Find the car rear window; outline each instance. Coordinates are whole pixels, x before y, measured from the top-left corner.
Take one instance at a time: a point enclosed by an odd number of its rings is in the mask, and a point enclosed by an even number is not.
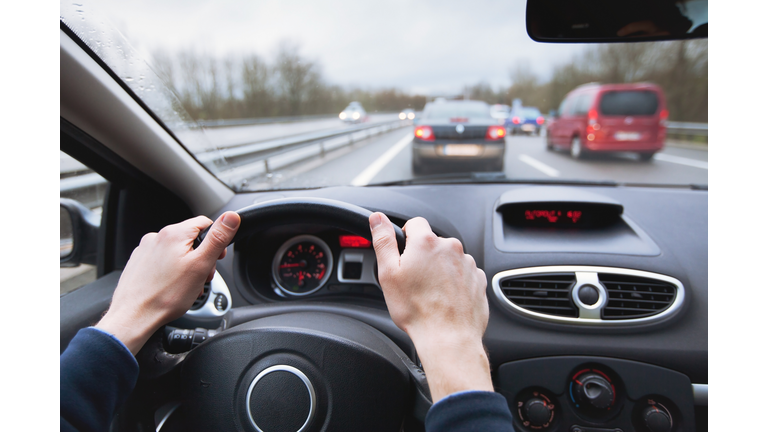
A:
[[[621,115],[625,116],[634,115],[652,115],[656,113],[658,108],[658,98],[655,92],[646,90],[638,91],[608,91],[603,94],[599,106],[601,114],[606,115]]]
[[[539,110],[535,108],[523,108],[521,112],[521,115],[526,118],[535,118],[540,116],[541,114]]]
[[[442,103],[432,105],[426,113],[424,117],[429,119],[450,118],[490,118],[490,108],[487,104],[469,103]]]

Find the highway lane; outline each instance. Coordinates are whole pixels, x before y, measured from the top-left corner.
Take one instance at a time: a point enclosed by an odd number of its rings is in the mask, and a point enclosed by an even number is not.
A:
[[[603,154],[591,155],[585,160],[575,160],[566,152],[547,151],[543,136],[512,136],[506,138],[505,175],[512,179],[550,179],[598,181],[609,180],[625,183],[682,184],[708,184],[708,152],[703,149],[673,147],[669,145],[651,161],[640,162],[634,154]],[[360,185],[418,178],[411,169],[410,127],[366,140],[322,158],[301,162],[292,167],[274,172],[269,178],[261,177],[250,182],[255,189],[268,188],[300,188],[355,184]]]

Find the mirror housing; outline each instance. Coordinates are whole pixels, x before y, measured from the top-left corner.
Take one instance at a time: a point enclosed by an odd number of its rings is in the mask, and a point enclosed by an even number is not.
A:
[[[577,43],[633,42],[707,38],[708,12],[708,0],[528,0],[526,10],[526,24],[528,35],[536,42]]]
[[[99,216],[75,200],[60,197],[61,220],[60,229],[60,267],[75,267],[81,264],[97,265],[98,236],[100,223]]]

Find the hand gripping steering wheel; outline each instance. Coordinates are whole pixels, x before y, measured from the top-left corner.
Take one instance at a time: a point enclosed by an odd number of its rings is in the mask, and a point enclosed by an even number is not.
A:
[[[409,421],[423,422],[431,403],[426,377],[403,350],[414,352],[406,335],[393,324],[386,311],[352,305],[294,301],[234,308],[223,317],[223,331],[182,355],[170,355],[163,350],[161,336],[154,337],[137,356],[145,379],[166,386],[170,376],[175,376],[178,409],[163,426],[162,431],[277,431],[298,432],[321,431],[401,431]],[[323,224],[371,239],[368,218],[371,212],[358,206],[329,199],[309,198],[287,198],[263,202],[240,210],[241,225],[233,243],[270,227],[300,223]],[[399,250],[404,251],[405,238],[401,228],[394,226]],[[195,246],[205,238],[208,229],[200,233]]]

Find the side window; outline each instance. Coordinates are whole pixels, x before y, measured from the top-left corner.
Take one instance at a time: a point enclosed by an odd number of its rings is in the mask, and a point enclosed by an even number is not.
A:
[[[567,114],[567,112],[566,110],[569,99],[570,98],[565,98],[561,103],[558,109],[558,117],[560,117]]]
[[[60,152],[60,198],[64,199],[60,208],[60,258],[62,262],[60,266],[60,295],[68,293],[96,280],[97,276],[97,271],[95,263],[95,250],[91,247],[86,255],[88,264],[63,262],[74,253],[77,246],[79,253],[84,249],[84,245],[74,245],[88,236],[83,234],[83,226],[98,228],[104,203],[108,182],[102,177],[64,152]],[[95,238],[91,232],[90,240],[93,247]],[[77,220],[80,216],[85,220]]]
[[[574,102],[573,115],[581,116],[582,115],[586,115],[588,111],[591,99],[591,96],[588,94],[582,94],[578,96]]]

